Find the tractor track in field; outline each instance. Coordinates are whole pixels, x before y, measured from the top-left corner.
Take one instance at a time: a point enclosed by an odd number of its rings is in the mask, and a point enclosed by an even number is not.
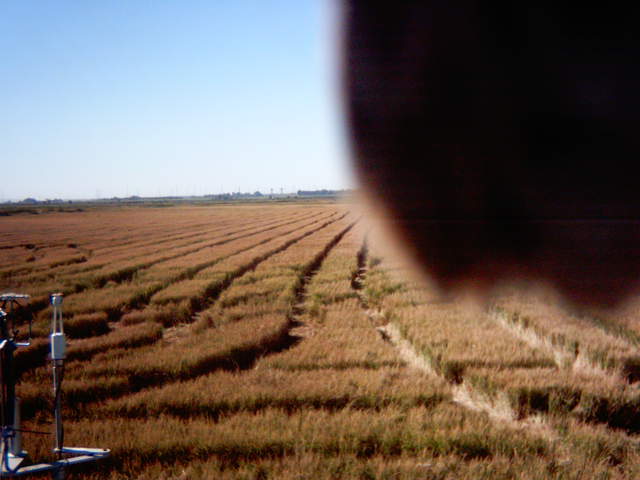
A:
[[[288,317],[292,325],[291,334],[301,339],[305,337],[304,328],[304,323],[300,320],[300,316],[305,312],[304,305],[306,301],[308,286],[311,281],[320,269],[324,261],[331,251],[356,224],[360,220],[357,219],[336,235],[305,267],[298,278],[298,282],[294,287],[294,297]]]
[[[360,306],[371,323],[374,327],[378,327],[385,318],[381,311],[372,307],[364,291],[366,278],[368,270],[367,263],[369,258],[368,235],[365,235],[361,248],[357,252],[357,257],[356,270],[353,274],[351,280],[351,287],[357,296]]]
[[[406,364],[432,377],[447,381],[451,389],[453,401],[466,409],[484,413],[497,422],[522,431],[536,433],[557,444],[561,437],[554,427],[554,418],[544,413],[534,413],[523,416],[513,409],[507,391],[499,391],[491,395],[473,385],[462,377],[455,380],[445,378],[432,363],[407,340],[396,326],[385,319],[384,312],[369,308],[366,297],[361,291],[367,271],[360,266],[366,264],[366,243],[358,253],[358,270],[351,285],[361,297],[361,304],[382,339],[392,345]],[[583,374],[587,369],[589,374],[604,379],[613,373],[591,363],[585,365],[586,355],[579,352],[571,353],[552,343],[550,339],[539,335],[531,329],[522,329],[522,325],[516,325],[507,318],[492,318],[502,327],[534,348],[540,348],[553,354],[558,367],[578,370]],[[609,428],[622,430],[629,434],[637,434],[640,430],[638,426],[637,402],[631,401],[614,405],[606,399],[599,399],[601,408],[607,415],[595,413],[591,418],[584,417],[583,421],[605,425]],[[513,364],[516,369],[524,365]],[[497,313],[490,310],[489,315]],[[597,416],[604,415],[606,420]],[[628,381],[630,373],[626,372]],[[632,375],[637,370],[631,370]],[[619,378],[623,383],[625,378]],[[506,317],[506,312],[501,313]]]
[[[510,320],[510,315],[505,311],[493,308],[488,311],[488,317],[504,329],[515,337],[521,340],[533,348],[539,349],[546,352],[552,356],[556,365],[560,369],[572,369],[577,359],[579,351],[571,351],[553,344],[551,340],[540,335],[532,328],[528,328],[523,325]]]
[[[552,336],[544,335],[540,333],[533,328],[520,321],[518,315],[500,308],[489,308],[487,316],[505,330],[532,347],[546,352],[552,356],[557,368],[591,376],[605,380],[615,378],[622,384],[630,384],[637,381],[640,377],[640,366],[637,361],[633,361],[614,369],[607,369],[591,358],[578,342],[570,348],[566,345],[562,345],[555,342]],[[628,339],[623,339],[631,344]]]
[[[541,416],[533,416],[520,419],[511,406],[506,395],[499,395],[495,398],[490,398],[482,392],[474,388],[468,382],[454,383],[438,372],[427,358],[415,349],[412,343],[403,336],[398,328],[392,322],[387,322],[385,314],[379,309],[373,309],[362,291],[364,287],[367,271],[367,264],[369,253],[366,236],[357,255],[357,269],[352,278],[352,287],[358,296],[361,306],[382,340],[393,346],[404,363],[414,369],[435,379],[444,380],[449,386],[451,390],[453,401],[464,408],[473,411],[485,413],[496,422],[507,424],[514,428],[542,433],[545,437],[555,440],[558,436]]]
[[[368,244],[368,235],[365,234],[361,248],[358,251],[356,256],[357,260],[356,268],[351,278],[351,287],[357,295],[360,304],[362,308],[368,308],[367,301],[362,292],[367,271],[367,261],[369,253]]]
[[[522,431],[539,433],[552,442],[560,439],[557,433],[544,415],[531,415],[520,419],[518,414],[512,407],[506,392],[499,392],[491,397],[482,391],[475,388],[463,378],[460,383],[454,383],[438,372],[427,358],[415,349],[411,342],[404,338],[399,330],[392,322],[376,329],[383,340],[389,343],[397,350],[400,357],[409,365],[415,369],[431,377],[446,381],[451,389],[453,402],[468,410],[486,414],[494,421]]]
[[[78,283],[62,291],[66,296],[75,293],[80,293],[89,290],[102,288],[109,282],[113,282],[119,284],[130,280],[141,270],[147,269],[157,264],[195,253],[204,249],[226,244],[233,241],[253,236],[288,225],[299,222],[305,219],[297,219],[279,223],[259,230],[230,237],[229,236],[248,229],[239,230],[232,233],[225,234],[217,240],[177,254],[168,255],[148,262],[144,262],[117,270],[117,271],[102,275],[95,279],[88,285],[85,283]],[[32,301],[31,308],[35,314],[48,307],[48,298]],[[332,213],[323,218],[329,218],[336,215],[337,211]],[[307,219],[320,215],[321,214],[315,214],[305,218]]]

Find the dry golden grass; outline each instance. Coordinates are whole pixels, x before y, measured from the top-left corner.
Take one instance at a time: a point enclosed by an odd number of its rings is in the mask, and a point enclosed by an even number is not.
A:
[[[345,371],[327,372],[323,370],[307,371],[288,371],[260,368],[243,372],[218,372],[189,381],[170,384],[159,388],[151,389],[103,404],[96,415],[101,418],[110,417],[146,418],[150,416],[169,415],[187,419],[201,416],[216,420],[221,417],[241,412],[256,412],[271,408],[281,409],[290,413],[307,409],[318,409],[334,411],[349,408],[358,410],[369,409],[375,410],[391,406],[406,408],[421,406],[429,407],[439,402],[449,400],[445,386],[424,377],[417,377],[400,368],[381,368],[377,370],[354,368]]]
[[[394,280],[396,272],[376,262],[367,275],[364,292],[369,304],[378,308],[371,316],[378,323],[390,321],[402,338],[409,341],[410,348],[427,362],[425,368],[456,384],[455,391],[466,394],[464,402],[472,408],[488,412],[496,417],[515,420],[542,413],[549,416],[547,423],[553,424],[556,417],[573,418],[583,421],[600,423],[633,433],[640,431],[640,400],[635,387],[627,385],[620,374],[635,366],[635,350],[620,336],[615,336],[586,318],[572,317],[564,324],[567,314],[557,301],[531,301],[536,292],[531,290],[499,296],[496,302],[505,312],[508,308],[528,313],[509,321],[523,323],[520,329],[514,329],[497,315],[495,303],[488,315],[476,307],[472,308],[464,301],[452,299],[437,300],[423,287],[421,296],[415,294],[420,285]],[[566,364],[567,357],[558,355],[557,348],[573,353]],[[529,335],[532,331],[538,336],[533,341]],[[543,331],[543,325],[553,332]]]
[[[244,308],[249,312],[266,311],[276,314],[286,315],[292,311],[295,305],[298,286],[326,245],[330,244],[349,224],[353,219],[347,216],[301,239],[286,249],[274,255],[264,262],[259,264],[257,268],[220,295],[218,304],[201,312],[203,322],[211,322],[215,324],[241,320],[244,316]],[[228,307],[234,308],[232,312],[227,312]]]
[[[507,398],[512,409],[519,418],[537,414],[549,415],[553,418],[574,418],[579,421],[605,425],[634,434],[638,433],[640,422],[640,394],[635,386],[630,386],[613,377],[609,378],[596,378],[592,375],[560,370],[552,368],[503,370],[484,368],[474,369],[466,371],[465,379],[472,387],[493,399]]]
[[[165,342],[144,346],[138,345],[132,350],[129,345],[113,345],[120,348],[93,355],[90,363],[82,361],[68,361],[66,368],[65,392],[66,406],[76,408],[82,404],[134,392],[151,386],[193,378],[220,369],[233,370],[237,368],[249,368],[261,353],[276,348],[287,342],[288,320],[281,317],[261,317],[209,331],[199,335],[196,343],[191,335],[181,341]],[[39,405],[38,399],[48,397],[50,390],[48,368],[41,368],[32,372],[32,378],[23,380],[17,391],[23,399],[27,417],[34,414],[32,405]],[[109,383],[117,380],[117,388]]]
[[[398,327],[403,336],[411,342],[433,365],[435,369],[452,381],[460,382],[466,369],[470,367],[486,367],[499,369],[518,368],[554,367],[553,358],[541,351],[530,347],[524,342],[502,331],[501,327],[481,313],[457,304],[436,304],[396,309],[393,313],[393,321]]]
[[[432,285],[411,278],[403,265],[380,254],[375,241],[364,242],[367,230],[343,204],[307,204],[120,209],[7,218],[0,221],[0,282],[34,293],[40,312],[35,333],[45,336],[50,319],[41,299],[53,289],[69,292],[65,306],[69,343],[64,390],[67,444],[111,447],[112,458],[83,473],[81,478],[426,478],[477,479],[637,478],[640,401],[635,386],[610,372],[623,372],[635,354],[633,306],[623,322],[599,312],[569,313],[552,300],[546,306],[529,300],[535,292],[502,292],[497,305],[512,314],[516,312],[540,338],[565,338],[564,342],[537,343],[507,323],[455,297],[443,297]],[[45,430],[52,402],[46,340],[38,337],[31,346],[16,353],[26,429]],[[391,322],[414,356],[430,363],[437,375],[421,370],[375,328]],[[607,358],[599,370],[579,362],[585,355],[573,355],[570,369],[557,362],[557,346],[569,345],[574,341],[593,358]],[[50,439],[25,435],[24,445],[35,458],[48,455]]]
[[[595,478],[607,478],[611,479],[634,478],[637,470],[621,473],[612,468],[605,455],[595,461],[585,458],[584,462],[569,463],[531,455],[515,458],[496,456],[489,459],[471,459],[464,456],[446,455],[435,457],[416,456],[392,457],[381,455],[366,458],[354,455],[327,456],[304,453],[278,458],[259,459],[232,469],[216,459],[148,468],[138,479],[177,479],[186,478],[209,479],[278,479],[291,480],[378,479],[412,480],[416,479],[465,480],[489,479],[494,480],[511,480],[515,478],[526,480],[573,478],[581,472],[587,472]],[[115,473],[113,479],[130,478]]]
[[[97,337],[70,341],[68,347],[66,357],[69,360],[86,360],[99,353],[118,348],[133,349],[146,345],[154,344],[162,338],[162,330],[161,325],[150,323],[146,324],[119,327],[108,334]]]
[[[304,410],[290,414],[280,409],[268,409],[257,412],[239,412],[215,423],[205,420],[186,421],[165,416],[146,420],[115,419],[97,423],[89,421],[70,423],[67,429],[68,440],[77,444],[101,444],[108,438],[112,443],[113,453],[111,464],[125,474],[134,475],[150,464],[168,466],[178,462],[211,459],[224,463],[227,468],[264,459],[313,454],[331,458],[339,456],[355,456],[363,459],[371,457],[429,459],[452,455],[465,460],[486,460],[493,457],[510,458],[554,457],[543,439],[525,438],[507,430],[494,426],[488,419],[468,413],[455,405],[441,403],[428,408],[384,408],[377,412],[349,408],[334,412],[319,410]],[[120,432],[116,439],[107,432]]]
[[[155,294],[160,294],[175,283],[182,283],[181,280],[190,278],[205,270],[204,276],[212,269],[208,267],[234,255],[232,262],[246,263],[268,250],[267,243],[272,240],[276,241],[286,232],[298,229],[304,229],[309,223],[314,224],[321,220],[313,220],[309,222],[305,219],[299,222],[281,222],[286,226],[271,226],[268,231],[254,230],[259,234],[247,236],[221,245],[218,239],[215,246],[192,247],[186,252],[181,249],[174,249],[162,255],[168,260],[158,261],[152,260],[146,261],[132,269],[132,279],[120,283],[108,282],[100,289],[91,289],[68,296],[65,302],[65,313],[74,314],[95,311],[104,311],[112,321],[116,319],[127,309],[144,307]],[[169,295],[163,298],[179,302],[182,298]],[[40,313],[41,318],[47,318],[50,314],[48,308]],[[197,297],[206,292],[196,292],[188,297]],[[326,215],[319,217],[328,221]],[[219,279],[225,279],[223,274]],[[110,267],[119,271],[116,267]],[[151,263],[148,267],[143,267]]]
[[[352,304],[352,308],[341,309],[340,304],[330,307],[320,322],[313,323],[306,331],[302,329],[303,340],[293,348],[281,353],[271,356],[259,364],[258,368],[264,367],[288,370],[312,370],[319,369],[342,370],[357,368],[376,369],[387,366],[396,366],[402,364],[393,348],[388,344],[382,341],[378,333],[373,329],[364,313],[356,304]]]
[[[586,316],[579,316],[562,307],[557,297],[548,292],[532,289],[522,290],[500,295],[495,299],[493,308],[496,315],[520,330],[524,336],[528,334],[531,342],[537,342],[552,352],[557,350],[559,359],[576,368],[602,370],[605,376],[610,374],[640,378],[640,356],[637,345],[621,335],[615,335]]]
[[[132,219],[121,212],[118,214],[128,228],[126,238],[143,238],[143,242],[128,241],[119,239],[119,246],[101,249],[93,243],[95,233],[91,231],[79,232],[72,243],[67,244],[86,252],[89,257],[87,261],[79,265],[65,265],[55,268],[50,267],[41,274],[28,271],[23,275],[0,276],[4,285],[0,285],[4,289],[18,289],[27,284],[35,301],[42,303],[48,293],[53,290],[63,291],[67,293],[94,287],[100,288],[110,281],[118,282],[129,279],[138,271],[159,262],[197,251],[213,243],[228,242],[304,218],[309,218],[322,213],[322,209],[312,210],[285,214],[262,207],[248,210],[243,212],[242,208],[235,212],[236,217],[231,220],[224,210],[211,217],[210,221],[220,223],[215,227],[211,227],[198,234],[185,234],[183,230],[166,239],[151,240],[144,234],[149,232],[137,230],[127,222]],[[180,209],[174,217],[163,221],[179,224],[181,228],[190,228],[182,218],[191,218],[192,222],[196,221],[201,222],[203,218],[193,214],[202,212],[192,209]],[[60,220],[56,217],[52,219],[47,217],[43,222],[55,231],[55,222]],[[151,232],[161,231],[163,225],[155,225]],[[121,225],[113,224],[114,229],[118,229]],[[87,227],[94,226],[92,221]],[[202,228],[198,222],[197,228]],[[54,237],[50,241],[58,240]],[[104,220],[109,222],[111,218]]]
[[[594,472],[605,478],[633,478],[638,472],[638,452],[627,439],[571,424],[564,425],[577,433],[565,441],[575,455],[567,457],[562,445],[551,445],[543,438],[494,425],[487,417],[474,415],[452,404],[438,403],[429,408],[384,408],[376,413],[365,410],[346,409],[337,411],[311,410],[288,413],[279,409],[266,409],[257,413],[241,412],[222,418],[216,423],[206,420],[180,420],[167,416],[143,420],[113,419],[98,425],[93,422],[75,422],[69,425],[67,436],[77,444],[97,444],[111,438],[108,431],[121,432],[113,446],[114,454],[108,466],[116,471],[109,477],[106,472],[89,478],[128,478],[152,475],[181,475],[186,471],[201,478],[218,478],[219,472],[230,478],[273,478],[374,478],[377,472],[404,478],[516,478],[547,479],[591,477]]]
[[[338,217],[331,215],[324,215],[314,219],[307,219],[303,222],[298,222],[273,231],[256,239],[233,243],[237,253],[231,255],[209,267],[197,272],[193,277],[173,284],[154,295],[151,299],[152,303],[160,304],[174,302],[193,297],[198,298],[205,294],[208,288],[222,281],[231,273],[259,258],[277,250],[291,241],[296,241],[308,233],[327,225],[331,222],[336,221]]]
[[[632,343],[637,347],[640,346],[640,297],[634,296],[614,309],[610,310],[592,308],[581,312],[580,313],[599,325],[613,335],[623,338]]]

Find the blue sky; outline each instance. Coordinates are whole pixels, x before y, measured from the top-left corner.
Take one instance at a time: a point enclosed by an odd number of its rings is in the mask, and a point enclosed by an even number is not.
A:
[[[88,198],[134,195],[202,194],[229,191],[279,190],[350,187],[353,183],[347,163],[337,85],[336,20],[331,0],[86,0],[3,0],[0,4],[0,162],[5,180],[0,187],[0,198]]]

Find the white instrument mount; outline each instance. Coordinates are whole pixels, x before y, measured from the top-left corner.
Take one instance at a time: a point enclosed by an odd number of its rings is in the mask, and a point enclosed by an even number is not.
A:
[[[53,310],[51,332],[50,336],[54,399],[54,444],[53,451],[57,458],[55,462],[34,464],[30,462],[26,451],[22,450],[19,399],[15,394],[15,375],[13,361],[13,353],[19,347],[30,346],[31,328],[31,317],[29,317],[29,341],[20,343],[16,341],[18,333],[16,325],[20,317],[18,313],[24,311],[29,301],[29,295],[11,293],[0,294],[0,386],[1,390],[0,409],[1,436],[0,449],[0,478],[11,478],[48,472],[56,479],[64,479],[66,469],[71,466],[83,463],[93,462],[108,457],[111,452],[107,449],[64,446],[64,431],[62,421],[61,388],[64,375],[64,361],[66,350],[62,312],[63,294],[57,293],[50,295],[50,302]]]

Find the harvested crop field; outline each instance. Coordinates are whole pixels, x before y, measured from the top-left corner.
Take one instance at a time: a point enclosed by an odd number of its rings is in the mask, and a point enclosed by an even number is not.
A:
[[[36,431],[50,430],[52,398],[47,338],[51,314],[46,295],[57,290],[65,293],[64,314],[68,346],[63,400],[66,444],[111,448],[112,456],[95,466],[74,470],[73,478],[182,478],[309,478],[548,479],[633,478],[640,477],[640,353],[640,319],[633,304],[621,313],[571,311],[546,289],[521,286],[505,288],[480,308],[457,296],[443,296],[429,284],[415,280],[402,264],[390,258],[351,204],[308,202],[166,207],[97,208],[89,211],[8,216],[0,219],[0,291],[14,290],[30,294],[35,317],[33,345],[16,353],[24,429]],[[23,445],[34,459],[50,458],[51,436],[24,433]]]

